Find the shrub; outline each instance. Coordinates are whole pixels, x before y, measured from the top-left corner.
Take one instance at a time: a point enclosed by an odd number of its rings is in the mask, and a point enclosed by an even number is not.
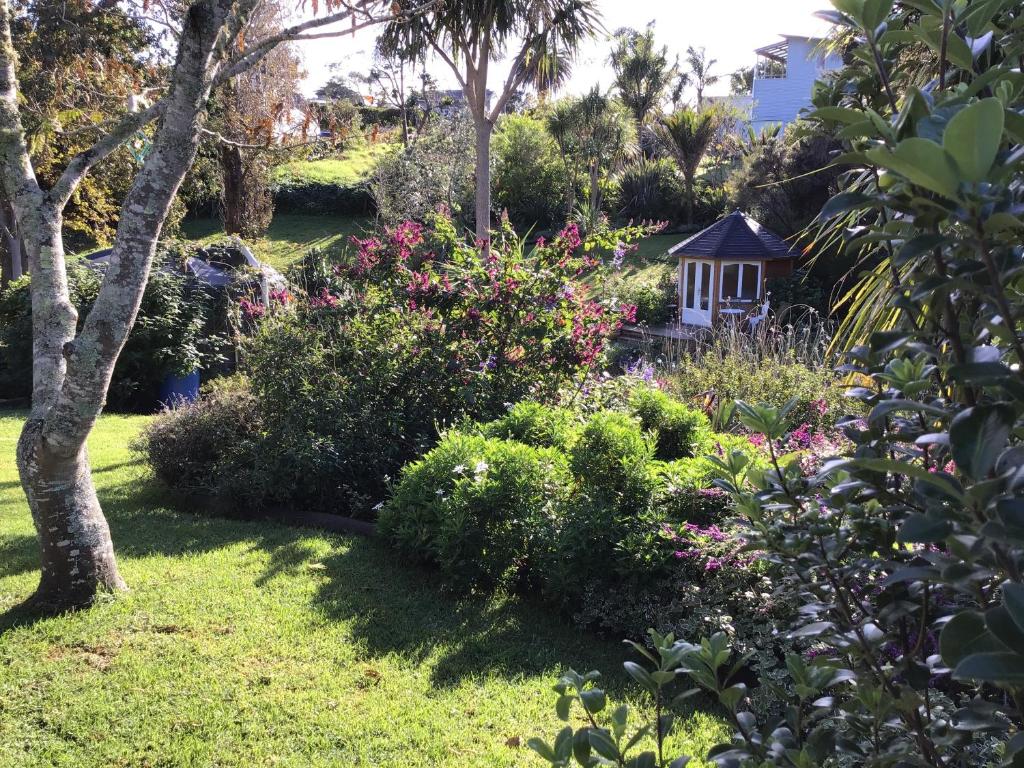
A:
[[[683,195],[682,186],[674,163],[666,158],[651,159],[642,157],[624,167],[617,178],[617,192],[612,204],[618,215],[626,219],[670,221],[678,218],[683,208]]]
[[[237,501],[229,490],[245,486],[252,476],[240,481],[237,474],[248,469],[240,458],[252,441],[260,439],[261,425],[257,403],[243,378],[220,379],[215,387],[204,392],[196,402],[182,404],[172,410],[164,410],[148,423],[134,447],[144,453],[157,478],[169,486],[184,492],[217,498],[222,501]]]
[[[161,383],[169,375],[183,375],[220,361],[225,342],[215,325],[221,306],[219,298],[205,286],[181,273],[170,256],[163,252],[155,264],[143,296],[136,321],[116,365],[108,395],[108,408],[149,412],[155,408]],[[0,398],[27,398],[31,392],[31,309],[30,276],[9,284],[0,294]],[[103,268],[90,268],[81,263],[70,263],[68,271],[69,295],[78,312],[81,326],[101,289]]]
[[[807,365],[791,357],[764,356],[759,358],[717,346],[701,357],[683,357],[668,380],[671,391],[683,399],[693,402],[711,395],[719,402],[730,403],[738,398],[780,406],[794,399],[796,403],[792,418],[798,423],[808,423],[815,427],[831,425],[853,406],[844,399],[844,388],[839,377],[826,367]]]
[[[602,288],[602,293],[611,299],[636,307],[635,319],[637,324],[652,326],[663,325],[673,320],[675,315],[677,285],[672,272],[668,272],[655,282],[646,281],[635,278],[624,278],[617,276],[610,278]]]
[[[638,421],[625,414],[612,412],[600,412],[589,418],[570,453],[570,463],[573,473],[591,500],[610,503],[614,508],[632,508],[638,512],[648,505],[655,481],[650,465],[654,455],[654,447],[652,437],[644,434]]]
[[[497,210],[504,210],[515,225],[525,229],[550,229],[564,218],[567,208],[567,187],[564,181],[564,170],[554,140],[547,131],[542,120],[527,115],[504,115],[498,123],[492,139],[492,150],[494,161],[493,188],[493,203]]]
[[[637,388],[630,399],[630,410],[640,421],[642,429],[656,433],[656,458],[666,461],[696,456],[710,448],[709,443],[711,428],[708,418],[701,412],[673,399],[663,392],[652,388]]]
[[[524,401],[513,406],[506,415],[495,421],[480,426],[481,433],[487,437],[515,441],[537,447],[553,447],[564,451],[570,448],[577,436],[579,428],[575,415],[568,409],[549,406],[534,402]]]
[[[491,589],[499,585],[513,586],[521,571],[526,572],[535,543],[533,539],[543,519],[552,516],[570,483],[563,456],[554,450],[529,446],[520,443],[452,432],[422,459],[405,467],[394,494],[380,514],[380,531],[409,557],[437,564],[451,583],[463,588],[473,587]]]

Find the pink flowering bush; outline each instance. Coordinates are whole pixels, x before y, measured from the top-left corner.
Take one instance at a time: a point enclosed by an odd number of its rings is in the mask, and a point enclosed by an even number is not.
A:
[[[348,254],[309,253],[290,273],[291,289],[272,293],[268,307],[248,298],[240,307],[248,334],[240,357],[264,428],[254,452],[265,478],[232,502],[248,509],[275,505],[370,517],[402,466],[429,451],[444,430],[467,419],[488,421],[506,412],[506,404],[528,399],[543,403],[556,400],[562,391],[576,386],[600,366],[609,338],[634,309],[594,299],[584,279],[598,277],[617,244],[633,242],[652,230],[639,226],[582,237],[574,225],[531,247],[505,224],[489,244],[465,239],[448,216],[436,214],[425,224],[407,221],[378,234],[355,239]]]

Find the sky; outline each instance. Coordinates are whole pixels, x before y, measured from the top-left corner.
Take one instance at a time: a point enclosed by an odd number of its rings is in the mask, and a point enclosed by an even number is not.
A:
[[[607,32],[585,45],[578,54],[573,77],[561,90],[560,94],[579,94],[598,84],[606,88],[611,84],[612,75],[607,60],[610,48],[608,36],[618,28],[629,26],[640,29],[652,24],[659,45],[667,45],[671,56],[683,54],[689,45],[706,47],[709,56],[718,60],[714,71],[724,75],[753,64],[755,49],[776,42],[782,34],[814,36],[821,34],[828,28],[813,16],[814,11],[830,7],[829,0],[598,0]],[[332,75],[331,64],[340,64],[340,74],[368,70],[375,39],[375,30],[370,28],[354,35],[301,43],[300,51],[307,75],[303,83],[302,92],[310,97]],[[456,88],[457,82],[444,63],[436,59],[427,66],[442,88]],[[711,95],[728,92],[728,77],[723,77],[722,81],[707,93]],[[492,73],[494,83],[500,83],[508,69],[499,63]]]

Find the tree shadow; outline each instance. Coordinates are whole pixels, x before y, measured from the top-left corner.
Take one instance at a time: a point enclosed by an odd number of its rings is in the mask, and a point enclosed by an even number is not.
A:
[[[353,539],[324,561],[327,577],[313,600],[326,617],[345,622],[371,655],[397,654],[417,665],[432,661],[431,683],[438,687],[455,687],[468,678],[497,675],[508,678],[554,674],[572,667],[584,672],[597,668],[609,674],[610,687],[617,691],[625,680],[620,672],[628,654],[621,642],[597,637],[569,623],[557,610],[527,596],[461,596],[446,590],[439,573],[396,559],[396,553],[379,540]]]
[[[365,652],[372,656],[396,654],[413,663],[430,665],[432,683],[439,687],[452,687],[467,679],[491,674],[512,678],[556,673],[570,667],[583,671],[598,669],[610,674],[608,684],[613,689],[624,681],[620,668],[627,655],[619,639],[600,639],[570,624],[554,609],[528,597],[486,597],[458,595],[446,590],[440,574],[403,560],[382,540],[322,533],[266,521],[245,521],[194,513],[182,499],[175,500],[157,480],[144,476],[100,487],[99,494],[119,556],[131,557],[197,555],[245,542],[253,549],[267,553],[268,561],[253,583],[262,588],[278,576],[300,574],[308,569],[320,575],[320,584],[310,600],[310,620],[344,622]],[[22,574],[39,566],[34,536],[7,537],[0,545],[0,576]],[[35,622],[48,615],[23,606],[0,614],[0,636],[13,627]],[[329,555],[309,540],[313,535],[325,537],[333,543]]]
[[[0,541],[0,578],[16,576],[39,568],[39,550],[36,537],[31,535],[14,535],[12,536],[4,536]]]

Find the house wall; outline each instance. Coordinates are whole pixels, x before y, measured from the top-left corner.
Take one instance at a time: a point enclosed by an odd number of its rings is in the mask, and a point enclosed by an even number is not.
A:
[[[810,106],[813,83],[826,72],[840,68],[842,64],[841,58],[833,54],[823,57],[816,50],[819,40],[792,37],[787,39],[789,46],[786,77],[774,79],[755,79],[753,87],[751,125],[757,133],[769,125],[775,123],[786,125],[796,120],[801,110]]]

